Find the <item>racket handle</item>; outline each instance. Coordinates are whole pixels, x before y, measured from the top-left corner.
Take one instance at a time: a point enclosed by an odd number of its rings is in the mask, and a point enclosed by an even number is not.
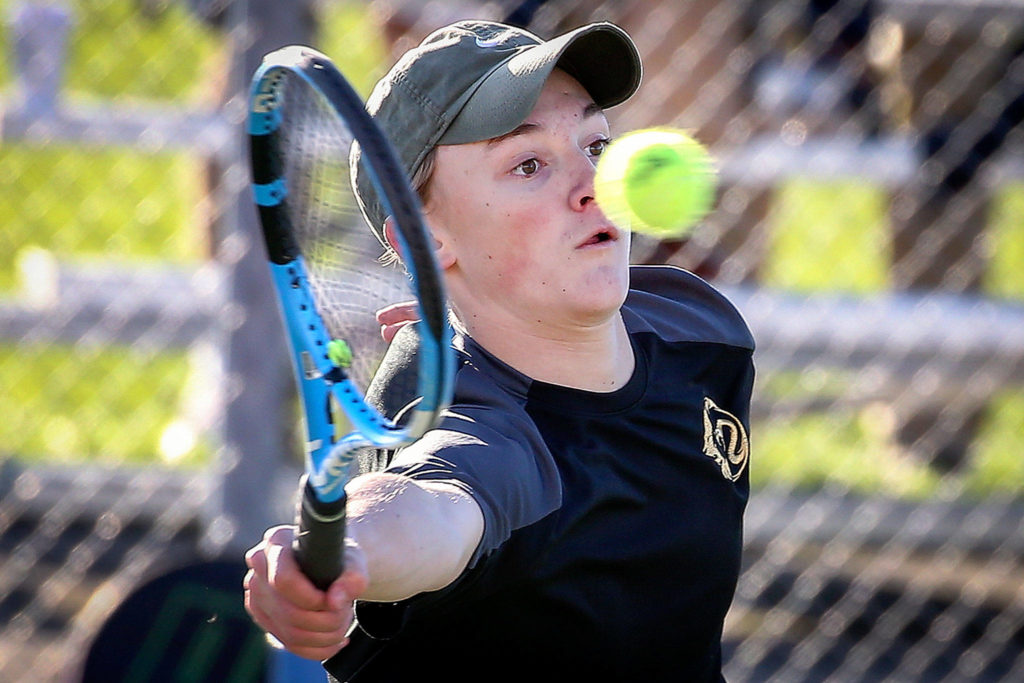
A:
[[[325,590],[342,574],[344,567],[344,548],[347,498],[344,494],[339,500],[326,503],[319,500],[309,482],[305,478],[297,515],[298,534],[293,543],[293,548],[299,567],[315,586],[321,590]]]

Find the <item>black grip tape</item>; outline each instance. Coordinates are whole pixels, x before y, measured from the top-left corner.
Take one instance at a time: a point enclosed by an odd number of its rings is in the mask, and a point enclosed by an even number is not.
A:
[[[315,586],[321,590],[326,590],[341,574],[344,568],[344,546],[346,517],[345,510],[347,498],[344,494],[339,500],[326,503],[319,500],[308,480],[304,480],[303,491],[297,514],[298,534],[293,543],[293,550],[300,568]]]

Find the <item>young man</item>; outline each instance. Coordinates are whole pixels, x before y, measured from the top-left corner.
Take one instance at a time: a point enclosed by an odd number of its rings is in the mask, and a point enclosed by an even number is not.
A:
[[[318,591],[297,571],[291,552],[292,527],[275,527],[247,554],[246,605],[255,621],[295,653],[320,660],[341,681],[399,681],[435,675],[445,680],[560,680],[713,681],[721,679],[721,632],[739,572],[742,517],[747,498],[748,421],[753,340],[736,310],[705,282],[677,268],[628,266],[629,234],[608,221],[593,199],[594,165],[610,139],[603,110],[628,98],[640,84],[640,60],[628,35],[610,24],[593,24],[546,42],[515,28],[484,22],[461,22],[439,30],[403,57],[377,87],[367,106],[395,142],[411,176],[418,179],[459,331],[455,401],[438,428],[398,454],[385,471],[362,475],[349,484],[348,570],[325,594]],[[369,225],[386,241],[389,223],[363,178],[355,178]],[[384,313],[385,326],[402,322]]]

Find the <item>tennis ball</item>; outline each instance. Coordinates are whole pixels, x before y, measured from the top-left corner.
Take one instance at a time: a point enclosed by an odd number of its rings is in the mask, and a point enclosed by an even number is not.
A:
[[[618,226],[662,239],[682,237],[710,212],[715,198],[716,175],[710,155],[704,147],[685,132],[669,128],[652,128],[630,132],[612,142],[599,158],[595,179],[596,200],[607,216]]]

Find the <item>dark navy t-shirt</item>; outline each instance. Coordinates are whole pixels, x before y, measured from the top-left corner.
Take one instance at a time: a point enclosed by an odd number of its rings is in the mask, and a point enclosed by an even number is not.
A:
[[[739,577],[743,511],[748,497],[749,403],[753,380],[753,339],[738,312],[705,281],[672,267],[634,267],[631,272],[631,290],[622,311],[637,363],[629,383],[611,393],[594,393],[533,381],[466,339],[459,340],[460,361],[453,405],[437,428],[395,457],[388,470],[417,478],[449,481],[469,492],[480,505],[486,523],[483,538],[467,570],[452,586],[393,605],[361,602],[352,644],[324,666],[342,681],[399,681],[433,675],[447,681],[505,680],[542,681],[718,681],[721,677],[721,629]]]

